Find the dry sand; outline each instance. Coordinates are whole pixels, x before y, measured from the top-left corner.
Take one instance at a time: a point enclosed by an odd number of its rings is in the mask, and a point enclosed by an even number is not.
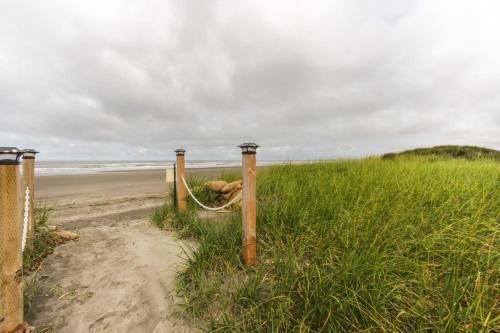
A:
[[[174,233],[159,230],[148,223],[148,217],[152,210],[164,203],[167,193],[163,170],[123,172],[87,175],[37,177],[36,181],[38,201],[54,209],[51,216],[51,222],[60,228],[77,232],[81,240],[60,245],[44,262],[41,269],[37,274],[39,291],[33,301],[33,311],[26,319],[41,332],[67,332],[71,333],[90,332],[156,332],[196,332],[201,324],[192,322],[181,316],[180,301],[175,295],[175,276],[177,271],[183,267],[187,254],[196,244],[177,239]],[[215,176],[230,169],[191,170],[187,175]]]

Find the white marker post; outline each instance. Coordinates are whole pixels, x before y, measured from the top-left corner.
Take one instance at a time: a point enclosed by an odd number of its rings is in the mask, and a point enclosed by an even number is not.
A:
[[[175,181],[174,170],[173,168],[167,168],[166,171],[166,184],[171,183]]]

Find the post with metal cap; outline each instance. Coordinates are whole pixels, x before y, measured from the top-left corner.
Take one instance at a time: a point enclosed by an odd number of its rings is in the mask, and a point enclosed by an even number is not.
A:
[[[176,154],[176,171],[177,197],[177,201],[178,211],[183,214],[187,212],[187,193],[186,188],[182,180],[182,177],[185,177],[185,151],[186,150],[182,149],[175,150]]]
[[[256,263],[256,151],[259,146],[254,143],[245,143],[239,146],[242,150],[243,177],[242,202],[242,217],[243,239],[243,257],[245,265],[254,266]]]
[[[23,155],[22,170],[23,168],[22,177],[23,216],[23,228],[26,227],[26,247],[30,250],[34,249],[33,248],[34,226],[33,225],[34,198],[35,192],[34,176],[35,164],[35,155],[40,152],[33,149],[26,149],[22,151]]]
[[[23,304],[22,277],[22,260],[21,237],[22,233],[20,219],[19,190],[19,159],[22,154],[20,150],[14,147],[0,147],[0,251],[1,279],[0,294],[2,299],[0,301],[0,332],[15,332],[22,329],[24,323]]]

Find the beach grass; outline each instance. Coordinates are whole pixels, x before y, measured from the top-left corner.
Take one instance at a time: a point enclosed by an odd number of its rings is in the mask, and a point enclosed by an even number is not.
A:
[[[48,225],[50,217],[50,213],[51,209],[47,207],[37,207],[34,209],[33,222],[34,231],[33,248],[31,249],[26,247],[23,252],[23,272],[25,276],[24,283],[24,308],[25,314],[29,314],[32,309],[32,300],[40,291],[39,277],[37,274],[39,268],[44,258],[51,253],[57,245],[57,241],[50,231]]]
[[[241,260],[241,218],[238,211],[222,223],[208,223],[197,217],[193,206],[187,216],[180,216],[171,208],[166,223],[182,231],[184,236],[198,238],[199,246],[189,259],[186,269],[179,274],[179,291],[186,301],[186,309],[209,324],[210,330],[234,332],[334,332],[375,331],[405,332],[424,331],[449,332],[487,332],[500,328],[500,243],[498,239],[500,228],[500,164],[492,160],[460,160],[443,158],[402,156],[393,160],[370,158],[361,160],[275,166],[257,173],[257,223],[258,263],[256,267],[245,267]]]
[[[57,245],[57,241],[53,235],[52,235],[48,225],[51,209],[47,207],[35,207],[33,214],[33,223],[34,231],[33,248],[26,247],[23,252],[23,271],[27,273],[36,269],[47,255],[53,252],[53,250]]]

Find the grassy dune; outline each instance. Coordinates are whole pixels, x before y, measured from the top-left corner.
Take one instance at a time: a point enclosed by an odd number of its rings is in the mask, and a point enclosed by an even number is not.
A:
[[[456,332],[461,331],[487,331],[500,327],[500,245],[498,240],[500,228],[500,163],[489,160],[475,161],[417,157],[400,157],[394,161],[375,158],[362,160],[272,167],[258,174],[258,266],[250,268],[241,265],[241,225],[239,213],[220,223],[202,221],[193,214],[185,217],[177,216],[167,209],[157,214],[156,221],[164,221],[170,214],[170,225],[180,229],[183,235],[198,237],[200,246],[190,259],[188,268],[179,275],[179,290],[186,297],[188,310],[209,322],[213,330],[227,331],[270,332],[298,331],[305,332],[399,331],[405,332],[422,331]]]
[[[435,156],[452,158],[475,159],[491,159],[500,161],[500,151],[483,147],[471,146],[447,145],[439,146],[423,148],[419,148],[398,153],[392,153],[384,154],[382,158],[389,159],[393,159],[399,156]]]

